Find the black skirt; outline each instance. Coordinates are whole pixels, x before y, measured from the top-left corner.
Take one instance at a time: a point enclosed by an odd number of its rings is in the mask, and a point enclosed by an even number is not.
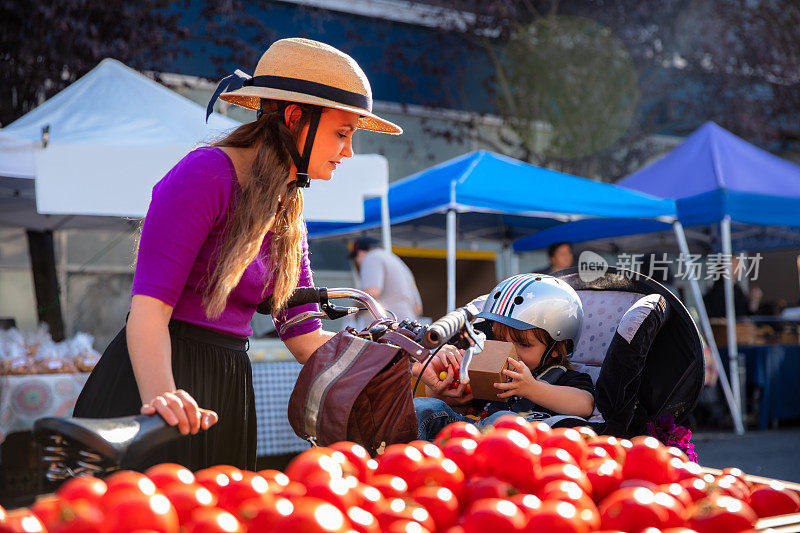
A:
[[[166,462],[178,463],[195,471],[215,465],[226,464],[253,471],[256,464],[256,418],[251,363],[246,351],[247,340],[213,331],[173,319],[169,324],[172,354],[172,369],[176,387],[187,391],[196,401],[200,407],[213,410],[219,415],[219,421],[209,429],[179,439],[155,451],[139,469],[143,470],[155,464]],[[89,377],[77,401],[74,411],[74,417],[97,418],[111,418],[139,414],[142,404],[132,367],[126,341],[126,330],[124,327],[107,348]]]

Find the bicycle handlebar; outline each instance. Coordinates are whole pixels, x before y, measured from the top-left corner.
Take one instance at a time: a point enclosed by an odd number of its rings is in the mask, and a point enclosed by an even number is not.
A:
[[[464,326],[467,319],[466,313],[462,307],[448,313],[433,323],[427,330],[423,339],[422,344],[425,348],[432,349],[436,348],[446,342]]]
[[[318,304],[328,299],[328,289],[324,287],[299,287],[294,290],[290,296],[285,307],[289,308],[307,304]],[[272,314],[272,295],[257,306],[257,312],[267,315]]]

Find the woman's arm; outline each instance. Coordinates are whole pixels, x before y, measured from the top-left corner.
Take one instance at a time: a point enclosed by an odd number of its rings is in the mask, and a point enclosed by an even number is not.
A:
[[[283,342],[300,364],[304,364],[316,349],[333,337],[335,333],[320,329],[311,332],[287,339]]]
[[[126,338],[132,366],[143,405],[141,410],[143,414],[159,413],[169,425],[177,425],[182,434],[195,433],[201,428],[207,429],[219,419],[214,411],[199,408],[193,398],[185,391],[176,389],[171,364],[171,344],[168,326],[173,308],[157,299],[142,295],[133,295],[131,310],[126,327]]]

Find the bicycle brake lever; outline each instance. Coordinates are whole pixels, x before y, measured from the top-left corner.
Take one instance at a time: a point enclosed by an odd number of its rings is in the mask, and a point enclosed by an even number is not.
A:
[[[340,306],[329,304],[324,304],[320,306],[322,310],[329,319],[333,320],[337,319],[360,312],[362,309],[358,307],[348,307]]]
[[[471,342],[471,346],[467,350],[462,358],[461,366],[459,374],[461,383],[469,384],[470,380],[468,371],[472,358],[483,351],[485,344],[486,337],[484,333],[480,332],[476,332],[472,326],[471,322],[466,321],[465,326],[466,333],[465,337]]]

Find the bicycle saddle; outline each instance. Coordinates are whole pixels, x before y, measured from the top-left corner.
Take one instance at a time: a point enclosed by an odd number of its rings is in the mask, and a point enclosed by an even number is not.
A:
[[[138,415],[108,419],[64,418],[47,417],[36,421],[33,428],[34,438],[43,448],[43,462],[48,463],[59,463],[56,468],[69,469],[75,474],[80,474],[79,470],[94,473],[117,468],[134,468],[141,463],[152,450],[166,443],[182,436],[177,427],[169,426],[160,415]]]

